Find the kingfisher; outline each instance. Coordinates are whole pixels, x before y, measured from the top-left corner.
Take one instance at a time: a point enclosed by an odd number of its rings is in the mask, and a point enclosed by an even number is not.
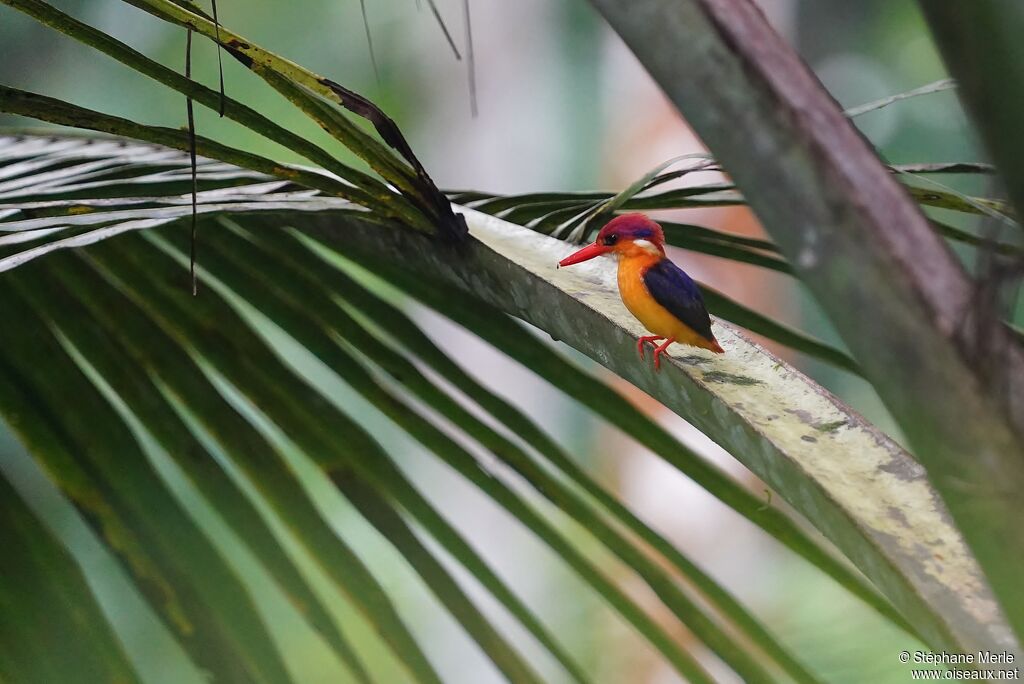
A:
[[[617,282],[621,299],[629,311],[653,334],[639,337],[636,348],[642,361],[645,357],[645,345],[650,342],[654,345],[654,368],[660,371],[660,357],[670,345],[677,342],[724,354],[711,329],[711,321],[698,286],[683,270],[667,258],[664,247],[664,234],[660,225],[643,214],[631,213],[616,217],[602,228],[594,242],[558,262],[559,267],[577,264],[605,254],[614,254],[618,260]]]

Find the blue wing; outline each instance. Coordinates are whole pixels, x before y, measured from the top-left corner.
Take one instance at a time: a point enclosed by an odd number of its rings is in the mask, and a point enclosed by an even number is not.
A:
[[[662,306],[690,328],[709,341],[715,339],[711,330],[711,322],[699,289],[694,281],[681,269],[668,259],[663,259],[643,272],[643,281],[648,291],[657,303]]]

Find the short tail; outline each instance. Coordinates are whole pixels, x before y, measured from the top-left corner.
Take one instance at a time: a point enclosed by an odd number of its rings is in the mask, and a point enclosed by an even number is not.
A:
[[[721,354],[726,352],[725,351],[714,337],[710,338],[712,339],[706,341],[706,345],[705,348],[715,353]]]

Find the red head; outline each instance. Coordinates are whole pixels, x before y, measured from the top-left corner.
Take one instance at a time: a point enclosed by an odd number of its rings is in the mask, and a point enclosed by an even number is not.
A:
[[[579,263],[607,253],[614,253],[625,255],[645,253],[664,256],[664,234],[659,224],[640,213],[632,213],[616,217],[601,229],[595,242],[572,254],[559,262],[558,266],[567,266]]]

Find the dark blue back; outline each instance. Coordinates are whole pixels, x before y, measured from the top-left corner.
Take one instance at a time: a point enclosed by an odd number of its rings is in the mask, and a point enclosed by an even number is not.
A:
[[[714,339],[711,329],[711,322],[698,286],[683,270],[667,259],[663,259],[646,270],[643,276],[644,283],[655,301],[704,338],[710,340]]]

